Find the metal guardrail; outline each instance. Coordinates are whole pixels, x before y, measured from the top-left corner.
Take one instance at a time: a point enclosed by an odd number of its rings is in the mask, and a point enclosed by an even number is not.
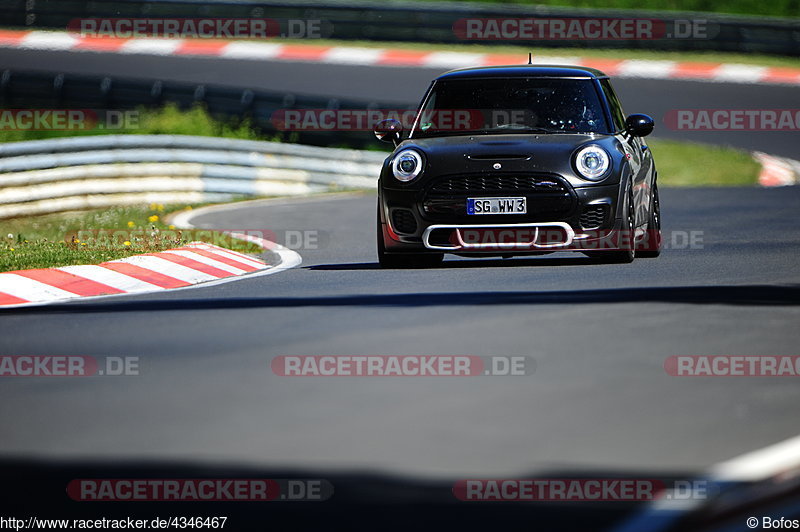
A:
[[[263,142],[183,136],[121,136],[110,135],[10,143],[0,147],[0,218],[4,218],[135,203],[152,203],[224,201],[239,196],[294,195],[334,189],[375,188],[385,153]]]
[[[528,6],[467,3],[376,2],[333,0],[320,1],[198,0],[0,0],[0,18],[6,26],[65,29],[71,20],[83,17],[154,17],[191,18],[200,17],[263,18],[325,21],[325,37],[347,40],[412,41],[447,43],[461,42],[452,28],[457,20],[466,18],[521,17],[554,18],[587,18],[592,17],[657,18],[670,24],[685,19],[704,19],[711,30],[707,38],[683,39],[651,39],[604,41],[602,47],[671,50],[706,50],[797,55],[800,51],[800,22],[796,19],[733,16],[716,14],[563,8],[535,5]],[[597,41],[572,39],[552,41],[521,40],[514,43],[539,47],[568,46],[585,47],[597,45]],[[503,44],[503,41],[484,41],[483,44]]]
[[[378,147],[379,143],[370,131],[282,131],[277,128],[272,116],[278,111],[301,109],[382,109],[398,108],[397,104],[351,100],[242,88],[232,88],[198,84],[117,78],[98,76],[0,70],[0,108],[11,109],[22,108],[120,110],[141,107],[160,107],[170,102],[186,109],[199,104],[205,106],[213,116],[235,122],[247,118],[259,132],[287,141],[318,146]]]

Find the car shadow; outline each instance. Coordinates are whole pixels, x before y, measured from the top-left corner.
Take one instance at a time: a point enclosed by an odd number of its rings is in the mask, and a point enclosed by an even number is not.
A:
[[[772,306],[800,306],[800,285],[771,286],[767,285],[734,285],[730,286],[676,286],[579,290],[469,292],[410,292],[406,293],[265,297],[217,297],[211,298],[191,297],[162,294],[158,297],[131,300],[120,298],[101,301],[71,302],[41,307],[28,307],[0,310],[0,315],[31,313],[74,313],[237,309],[324,307],[422,307],[486,305],[557,305],[643,303],[675,303],[705,305]]]
[[[456,269],[504,267],[543,267],[597,265],[597,261],[588,257],[552,257],[518,258],[511,259],[495,258],[448,260],[441,265],[423,269]],[[333,271],[369,270],[392,269],[390,268],[383,268],[377,263],[365,263],[347,263],[323,264],[303,267],[308,270]]]

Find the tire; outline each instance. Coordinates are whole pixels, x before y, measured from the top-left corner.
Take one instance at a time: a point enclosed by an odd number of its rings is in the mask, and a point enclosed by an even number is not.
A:
[[[620,264],[631,263],[636,257],[636,247],[633,241],[635,233],[635,208],[632,189],[629,184],[627,191],[627,212],[620,232],[627,233],[627,237],[623,241],[628,241],[629,245],[629,249],[608,251],[585,252],[588,256],[603,264]]]
[[[378,205],[378,211],[376,220],[377,230],[377,252],[379,265],[385,269],[397,269],[428,268],[435,267],[441,264],[443,260],[444,254],[440,253],[415,253],[393,254],[387,254],[383,237],[383,231],[380,219],[380,205]]]
[[[654,184],[650,215],[647,227],[647,238],[637,252],[637,256],[645,258],[657,258],[661,253],[663,242],[661,227],[660,204],[657,184]]]

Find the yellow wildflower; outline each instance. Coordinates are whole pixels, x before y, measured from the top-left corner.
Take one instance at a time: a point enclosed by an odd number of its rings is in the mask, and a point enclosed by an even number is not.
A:
[[[131,242],[126,240],[123,244],[125,245],[123,246],[131,246]]]
[[[152,223],[152,222],[156,222],[159,220],[159,216],[157,215],[153,215],[148,218],[148,221]]]
[[[127,224],[128,227],[131,228],[135,227],[135,223],[132,221],[128,221]]]

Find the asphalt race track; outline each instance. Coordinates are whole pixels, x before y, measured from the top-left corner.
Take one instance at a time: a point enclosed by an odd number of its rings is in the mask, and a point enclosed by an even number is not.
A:
[[[138,514],[142,507],[70,502],[63,495],[65,483],[74,478],[193,477],[289,477],[309,472],[330,479],[343,506],[281,506],[281,512],[306,524],[349,523],[352,529],[389,530],[384,520],[409,530],[420,502],[439,510],[440,529],[456,528],[454,515],[474,526],[530,522],[529,505],[487,505],[477,514],[451,496],[452,479],[558,473],[553,476],[648,473],[689,478],[726,459],[796,436],[800,389],[793,378],[672,377],[663,366],[672,355],[799,355],[797,325],[800,321],[800,227],[796,222],[800,188],[661,189],[666,249],[659,259],[638,259],[630,265],[597,265],[581,254],[560,253],[534,258],[494,259],[447,258],[442,267],[426,270],[381,270],[375,260],[375,194],[250,202],[196,216],[192,223],[202,228],[268,231],[304,257],[300,267],[274,275],[187,290],[0,311],[0,355],[87,355],[95,357],[139,357],[139,375],[72,378],[4,378],[0,390],[0,469],[6,478],[0,498],[32,514],[48,502],[53,512]],[[438,69],[370,67],[0,49],[2,68],[101,74],[258,88],[415,105]],[[390,355],[526,356],[536,363],[533,375],[509,377],[421,378],[281,377],[269,365],[279,355]],[[622,79],[614,82],[628,112],[650,113],[659,124],[668,110],[686,108],[776,109],[797,107],[797,88],[781,86]],[[721,144],[797,158],[798,133],[678,132],[657,125],[656,136]],[[623,503],[579,506],[539,506],[540,530],[600,530],[632,507]],[[255,505],[239,505],[262,525],[272,514]],[[368,501],[366,513],[354,514],[353,503]],[[155,504],[153,515],[169,511]],[[298,248],[297,234],[308,236]]]
[[[5,69],[33,70],[192,82],[223,86],[260,88],[304,94],[321,94],[325,96],[395,103],[403,108],[417,106],[431,80],[441,73],[443,69],[427,68],[401,68],[242,60],[218,58],[161,57],[112,54],[0,49],[0,64]],[[796,132],[701,131],[674,131],[663,125],[663,119],[668,111],[679,109],[793,109],[797,107],[797,88],[789,86],[713,83],[639,79],[618,79],[613,82],[628,113],[648,113],[657,121],[654,136],[733,146],[798,159],[797,147],[800,143],[800,135]]]
[[[150,458],[391,472],[423,476],[504,475],[555,467],[699,471],[719,461],[796,435],[799,389],[791,378],[680,378],[667,375],[662,365],[668,355],[755,355],[796,354],[800,278],[796,269],[800,229],[793,220],[800,192],[792,189],[664,189],[662,201],[666,235],[701,232],[694,249],[667,249],[660,259],[640,259],[629,265],[594,265],[580,255],[561,254],[529,259],[450,259],[438,270],[378,270],[374,252],[374,199],[370,194],[313,200],[244,203],[239,209],[196,217],[194,223],[206,227],[318,231],[319,249],[300,250],[306,262],[300,268],[265,278],[247,279],[216,287],[7,312],[0,319],[1,354],[71,354],[140,357],[140,376],[73,379],[7,379],[0,390],[0,422],[15,429],[2,437],[2,454],[61,458]],[[423,378],[290,378],[273,375],[269,363],[275,355],[441,354],[524,355],[536,359],[536,373],[527,377]]]

